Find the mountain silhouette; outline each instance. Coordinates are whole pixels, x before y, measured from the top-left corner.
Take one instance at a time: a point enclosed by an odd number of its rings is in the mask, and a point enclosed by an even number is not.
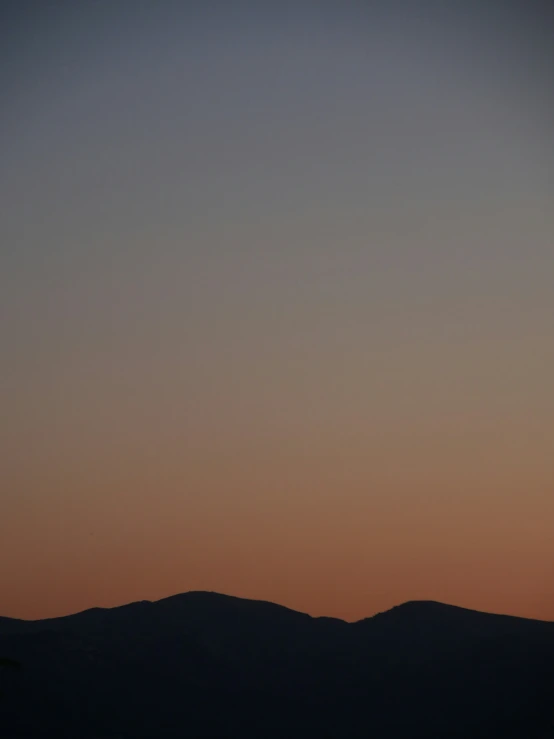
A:
[[[191,592],[154,602],[144,601],[109,609],[95,608],[65,617],[35,621],[0,618],[0,655],[21,663],[21,670],[1,676],[0,735],[8,737],[86,737],[377,737],[381,739],[404,737],[510,737],[540,739],[554,736],[554,623],[483,613],[434,602],[410,602],[353,624],[334,618],[314,618],[279,605],[205,592]]]

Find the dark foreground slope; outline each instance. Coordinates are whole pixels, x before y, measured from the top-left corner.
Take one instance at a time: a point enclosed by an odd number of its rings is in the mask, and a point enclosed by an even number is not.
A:
[[[438,737],[554,738],[554,624],[475,612],[431,602],[409,603],[355,624],[326,618],[315,619],[276,605],[208,593],[189,593],[153,603],[141,602],[114,609],[94,609],[68,617],[34,622],[0,619],[0,654],[22,662],[21,670],[0,675],[0,737],[122,737]]]

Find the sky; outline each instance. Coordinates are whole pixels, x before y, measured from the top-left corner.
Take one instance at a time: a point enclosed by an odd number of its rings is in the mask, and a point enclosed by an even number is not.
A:
[[[554,198],[553,17],[547,3],[235,3],[122,0],[75,3],[22,1],[2,3],[0,29],[0,614],[36,619],[200,589],[277,602],[314,615],[359,619],[412,599],[432,599],[483,610],[554,620]]]

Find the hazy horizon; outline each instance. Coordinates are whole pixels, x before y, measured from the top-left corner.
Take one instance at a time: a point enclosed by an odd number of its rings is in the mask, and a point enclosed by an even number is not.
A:
[[[234,594],[214,591],[192,590],[181,592],[172,593],[157,599],[140,599],[135,601],[115,604],[110,606],[90,606],[83,610],[57,614],[49,617],[34,619],[17,619],[26,621],[47,620],[68,617],[89,611],[108,610],[128,607],[145,603],[154,604],[190,595],[201,595],[216,596],[220,598],[227,598],[254,603],[264,603],[277,606],[296,613],[304,614],[314,617],[335,618],[346,623],[355,623],[405,606],[418,605],[428,605],[441,607],[447,609],[458,609],[464,611],[469,610],[473,612],[502,617],[514,617],[518,619],[537,621],[547,623],[554,623],[554,620],[539,619],[517,616],[517,614],[506,614],[489,611],[474,611],[458,604],[432,600],[413,600],[396,603],[385,609],[370,613],[357,619],[351,620],[325,614],[309,614],[305,611],[300,611],[280,603],[252,597],[240,596]],[[0,618],[14,618],[1,613]]]
[[[487,9],[456,2],[443,9],[401,3],[320,7],[309,3],[263,10],[241,2],[233,10],[172,1],[77,4],[6,3],[1,11],[3,116],[0,120],[0,344],[2,355],[0,458],[0,615],[41,618],[193,590],[209,590],[278,603],[306,613],[356,620],[409,600],[436,600],[475,609],[554,621],[554,150],[552,14],[541,2],[492,2]]]

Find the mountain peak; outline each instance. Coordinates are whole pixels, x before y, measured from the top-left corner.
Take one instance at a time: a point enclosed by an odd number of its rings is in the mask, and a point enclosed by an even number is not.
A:
[[[12,736],[156,736],[165,737],[284,736],[301,723],[301,736],[328,736],[330,724],[335,736],[451,736],[454,724],[460,729],[456,737],[478,736],[481,726],[498,724],[497,737],[539,736],[526,730],[535,721],[554,721],[551,697],[554,663],[554,624],[481,613],[434,601],[409,601],[354,625],[337,619],[314,618],[275,604],[211,592],[191,591],[153,602],[141,601],[115,608],[98,608],[62,618],[28,622],[0,619],[0,654],[21,662],[23,670],[7,682],[9,715],[2,713],[3,727]],[[505,729],[514,725],[514,705],[520,706],[517,732],[508,734]],[[398,712],[390,708],[400,703],[408,709]],[[274,732],[268,734],[268,715]]]

